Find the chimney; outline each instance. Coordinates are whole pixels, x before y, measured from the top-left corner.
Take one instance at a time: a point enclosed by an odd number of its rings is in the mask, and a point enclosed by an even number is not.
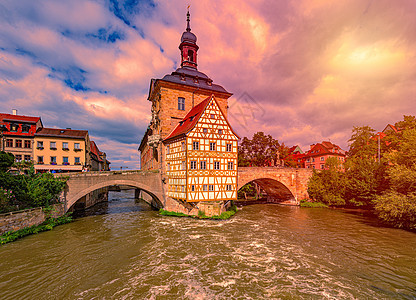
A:
[[[12,115],[17,115],[17,109],[12,109]]]

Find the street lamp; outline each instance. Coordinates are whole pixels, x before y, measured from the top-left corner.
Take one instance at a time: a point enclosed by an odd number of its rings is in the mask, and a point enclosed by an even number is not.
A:
[[[7,132],[8,131],[7,127],[3,124],[1,125],[0,126],[0,134],[2,145],[2,149],[3,153],[5,149],[4,140],[4,132]]]

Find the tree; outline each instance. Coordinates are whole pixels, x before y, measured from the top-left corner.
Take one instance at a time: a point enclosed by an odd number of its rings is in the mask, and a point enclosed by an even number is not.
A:
[[[352,132],[352,135],[349,141],[350,143],[350,148],[348,152],[350,157],[356,157],[364,159],[375,158],[377,154],[377,140],[373,139],[375,130],[368,126],[355,127],[354,125]]]
[[[239,146],[238,154],[239,156],[239,166],[267,166],[276,164],[277,159],[277,155],[279,147],[279,142],[270,135],[266,135],[262,132],[256,132],[251,140],[245,137],[243,139]]]
[[[15,160],[15,158],[13,154],[2,151],[0,151],[0,172],[6,172],[13,164]]]

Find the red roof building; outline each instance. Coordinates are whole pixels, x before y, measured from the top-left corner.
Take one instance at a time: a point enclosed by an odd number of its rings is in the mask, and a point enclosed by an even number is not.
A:
[[[326,169],[325,164],[328,158],[333,157],[337,159],[340,164],[340,168],[343,169],[343,165],[345,161],[346,151],[342,150],[339,146],[328,141],[324,141],[321,143],[313,144],[308,152],[304,153],[305,165],[306,168],[321,169]]]

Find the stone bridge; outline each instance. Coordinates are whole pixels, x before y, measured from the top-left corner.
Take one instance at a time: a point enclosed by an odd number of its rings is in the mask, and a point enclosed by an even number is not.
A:
[[[61,196],[62,202],[65,202],[65,212],[69,210],[78,200],[90,193],[101,188],[113,186],[128,186],[147,193],[150,197],[145,197],[147,202],[153,206],[161,208],[165,206],[165,200],[163,189],[163,184],[159,171],[109,171],[107,172],[90,172],[71,174],[70,173],[66,188]],[[57,174],[56,177],[63,177],[68,176],[68,174]]]
[[[312,169],[296,168],[268,167],[238,167],[238,190],[246,184],[253,181],[257,183],[268,195],[268,202],[298,201],[309,198],[307,191],[307,184],[309,179],[312,175]]]
[[[159,171],[123,171],[91,172],[71,174],[56,174],[57,177],[64,176],[70,176],[61,198],[65,205],[65,211],[67,211],[79,200],[88,194],[99,189],[112,186],[128,186],[145,192],[143,199],[153,206],[159,208],[164,208],[168,210],[177,211],[188,213],[194,209],[190,204],[178,202],[165,196],[163,179]],[[312,174],[312,170],[307,169],[266,167],[238,167],[238,189],[248,183],[254,181],[267,193],[269,202],[297,201],[303,199],[308,198],[307,189],[307,183]]]

